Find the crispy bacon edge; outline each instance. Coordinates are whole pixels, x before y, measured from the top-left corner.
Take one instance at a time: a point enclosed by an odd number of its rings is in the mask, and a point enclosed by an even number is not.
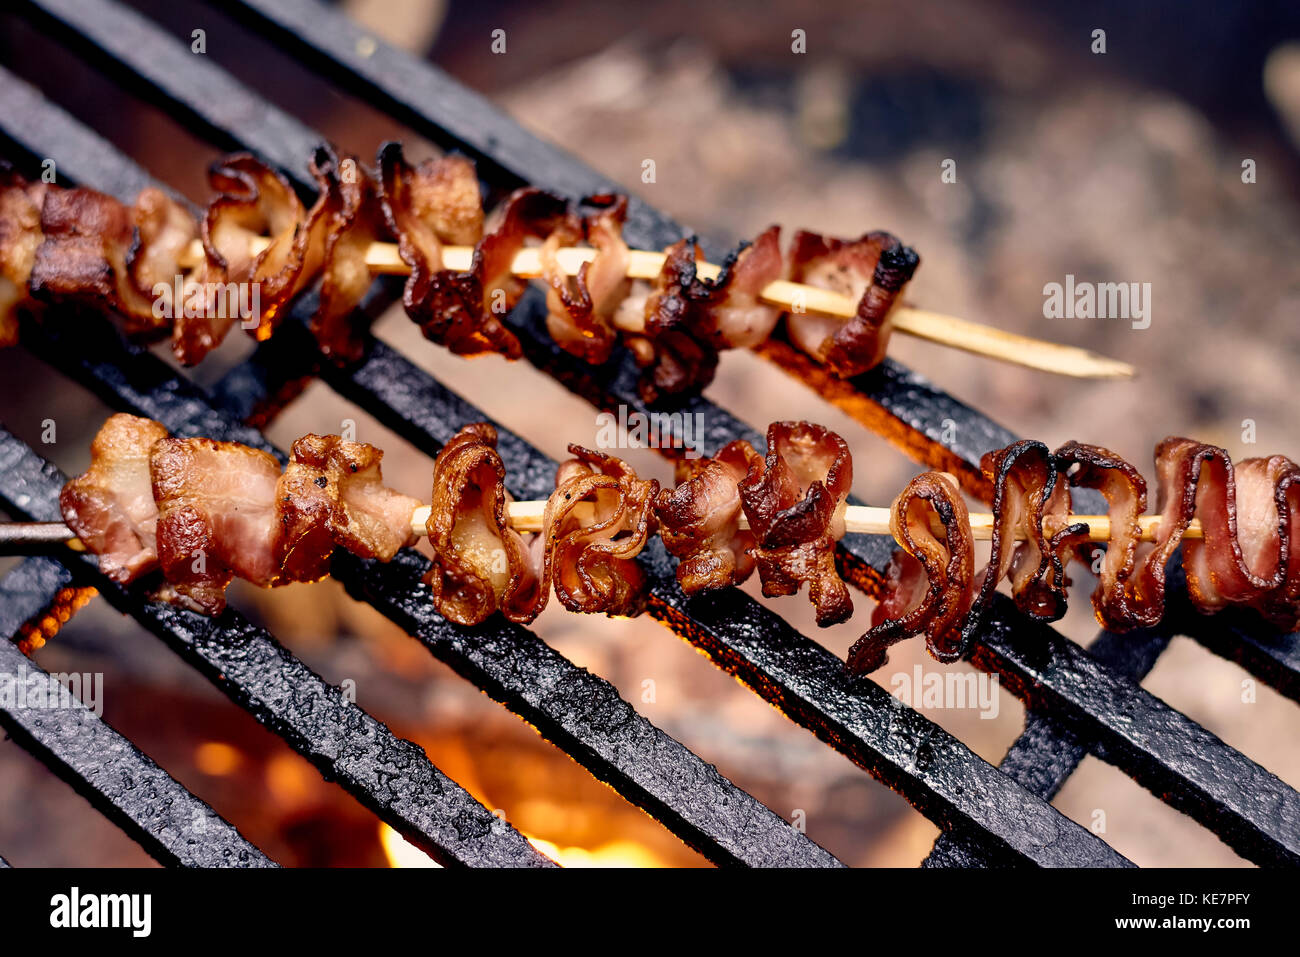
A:
[[[567,202],[552,193],[530,188],[516,190],[484,225],[473,163],[455,154],[412,166],[405,160],[400,143],[388,142],[379,151],[380,198],[389,229],[398,238],[399,254],[412,270],[404,289],[403,302],[408,313],[428,338],[463,356],[497,352],[513,360],[522,356],[521,344],[501,320],[523,293],[527,283],[510,272],[514,257],[529,238],[543,240],[568,219]],[[461,273],[442,268],[442,243],[476,244],[470,270]],[[458,211],[450,216],[436,204],[450,196],[449,207]]]
[[[715,279],[700,278],[696,267],[701,254],[695,237],[683,238],[666,250],[664,264],[646,300],[644,333],[632,337],[633,352],[644,369],[638,387],[642,400],[653,404],[708,385],[716,373],[719,350],[751,346],[766,339],[780,319],[781,309],[761,303],[759,293],[769,283],[783,277],[787,268],[780,249],[780,228],[774,225],[765,230],[753,243],[743,242],[725,258]]]
[[[839,435],[819,425],[801,421],[773,422],[767,430],[767,457],[752,461],[747,476],[738,486],[743,508],[755,541],[753,552],[765,597],[793,595],[807,582],[818,625],[824,627],[846,620],[853,612],[850,594],[835,565],[835,543],[843,536],[845,508],[852,481],[852,458],[846,442]]]
[[[888,232],[874,231],[850,242],[805,231],[797,232],[790,251],[790,279],[859,297],[856,315],[845,323],[836,318],[794,313],[786,315],[790,340],[844,379],[867,371],[884,360],[892,327],[890,319],[894,306],[901,302],[902,292],[920,264],[919,255]]]
[[[955,479],[946,473],[927,472],[913,478],[891,505],[891,532],[903,547],[893,555],[886,573],[888,588],[873,612],[872,627],[850,647],[845,666],[851,675],[864,675],[885,665],[888,647],[914,634],[925,633],[929,653],[939,661],[955,661],[962,655],[961,626],[969,611],[974,577],[974,550],[969,515]],[[937,517],[945,533],[941,540],[931,529],[931,515]]]

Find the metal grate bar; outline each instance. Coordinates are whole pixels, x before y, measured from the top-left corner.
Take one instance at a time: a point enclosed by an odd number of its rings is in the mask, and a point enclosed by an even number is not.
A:
[[[0,706],[0,724],[20,745],[35,755],[164,865],[207,867],[271,867],[276,866],[230,824],[78,700],[75,707],[33,708],[17,704]],[[29,557],[0,580],[0,634],[11,635],[26,621],[45,610],[56,592],[72,584],[72,574],[49,558]],[[0,641],[0,673],[15,681],[26,674],[48,682],[48,674],[9,641]],[[137,800],[136,794],[148,794],[148,800]]]
[[[434,767],[417,744],[398,737],[286,651],[271,636],[229,609],[216,621],[149,601],[136,590],[126,591],[99,576],[89,556],[68,554],[65,564],[80,579],[95,584],[114,607],[133,616],[210,679],[222,691],[406,837],[444,863],[483,866],[550,865],[526,840]],[[57,498],[65,478],[15,437],[0,428],[0,473],[6,476],[0,500],[12,513],[38,520],[58,519]],[[168,796],[157,789],[128,787],[105,795],[112,799],[106,813],[157,816],[166,809]],[[79,737],[59,737],[51,755],[62,762],[85,756],[72,782],[96,780],[104,750],[78,750]]]
[[[1056,716],[1048,709],[1028,710],[1025,728],[999,764],[999,769],[1044,800],[1051,801],[1093,746],[1093,740],[1081,734],[1067,721]],[[1090,654],[1135,682],[1140,681],[1150,670],[1170,642],[1169,635],[1161,630],[1144,630],[1123,635],[1103,631],[1089,648]],[[987,867],[995,863],[979,834],[950,832],[940,836],[922,867]]]
[[[53,605],[59,592],[72,586],[72,574],[55,560],[42,556],[32,556],[25,559],[0,579],[0,637],[14,637],[22,625],[43,613]]]
[[[37,23],[58,30],[85,58],[96,63],[115,62],[129,65],[129,74],[117,73],[131,88],[161,96],[163,107],[184,117],[187,126],[202,126],[202,133],[223,148],[249,148],[289,169],[304,170],[321,138],[298,121],[258,97],[204,55],[198,55],[131,8],[109,0],[25,0],[17,6],[18,11],[34,15]],[[247,135],[238,143],[229,133],[231,129],[242,128]],[[173,42],[158,43],[160,35]]]
[[[1292,700],[1300,702],[1300,632],[1284,635],[1261,628],[1259,619],[1251,612],[1231,610],[1211,616],[1198,615],[1190,610],[1184,617],[1184,624],[1179,633],[1191,638],[1216,654],[1235,662],[1252,675]]]
[[[988,626],[973,653],[972,662],[984,670],[1000,672],[1007,687],[1033,707],[1046,705],[1095,736],[1097,756],[1115,764],[1166,802],[1199,820],[1244,856],[1261,863],[1300,864],[1300,794],[1213,734],[1044,625],[1021,620],[1010,599],[1000,595]]]
[[[241,3],[219,4],[224,13],[240,15],[329,79],[446,149],[457,149],[474,158],[485,178],[513,187],[527,182],[571,197],[618,190],[618,186],[577,161],[565,151],[528,133],[486,98],[463,87],[441,71],[366,34],[347,17],[318,3]],[[635,197],[629,197],[628,222],[633,229],[660,237],[660,246],[673,242],[683,234],[664,216]],[[440,117],[436,123],[427,119],[431,113]]]

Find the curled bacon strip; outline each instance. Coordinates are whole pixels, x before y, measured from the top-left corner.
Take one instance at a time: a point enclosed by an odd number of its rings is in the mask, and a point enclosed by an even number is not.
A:
[[[614,314],[630,293],[631,283],[626,276],[630,257],[628,248],[621,235],[627,209],[627,196],[602,195],[590,198],[586,203],[597,207],[597,211],[584,219],[563,223],[548,236],[540,252],[544,278],[549,286],[547,327],[558,346],[592,364],[602,364],[607,361],[619,337],[613,323]],[[585,239],[597,251],[594,260],[582,265],[576,277],[568,277],[558,262],[557,249],[574,245]]]
[[[556,488],[546,503],[542,536],[543,578],[539,600],[544,604],[552,583],[562,604],[571,611],[622,616],[638,615],[645,605],[646,575],[635,559],[656,527],[653,506],[659,487],[658,480],[642,480],[623,460],[571,444],[568,448],[574,458],[561,463],[557,470]]]
[[[869,673],[885,663],[887,647],[912,635],[924,632],[930,653],[939,661],[952,661],[961,655],[961,626],[969,611],[972,597],[974,554],[969,515],[955,479],[947,473],[929,472],[912,479],[891,507],[891,530],[904,549],[894,553],[887,570],[888,592],[873,612],[872,628],[849,649],[846,668],[853,674]],[[933,534],[931,516],[937,517],[945,532],[942,538]]]
[[[542,609],[546,598],[523,536],[510,527],[506,511],[510,498],[505,486],[506,469],[496,449],[497,431],[487,423],[474,423],[460,430],[439,452],[435,463],[430,515],[426,527],[434,564],[425,580],[432,588],[434,606],[443,617],[463,625],[477,625],[499,609],[511,621],[529,623]]]
[[[1068,598],[1065,565],[1070,553],[1087,536],[1087,525],[1068,522],[1070,502],[1066,483],[1058,481],[1058,462],[1043,443],[1025,440],[984,456],[980,466],[994,487],[993,512],[997,519],[992,538],[990,559],[974,603],[975,612],[963,632],[963,647],[973,640],[973,629],[981,624],[998,582],[1010,576],[1013,596],[1019,609],[1041,620],[1057,620],[1064,614]]]
[[[746,478],[739,485],[740,496],[755,542],[754,554],[765,597],[796,594],[804,582],[809,583],[809,596],[815,606],[817,623],[824,627],[847,619],[853,613],[850,595],[834,564],[835,543],[843,536],[845,510],[852,479],[852,462],[847,443],[834,432],[807,422],[775,422],[768,427],[766,459],[752,461]]]
[[[767,284],[783,277],[785,267],[779,244],[780,228],[772,225],[753,244],[743,243],[726,258],[717,277],[705,280],[697,274],[698,246],[694,239],[683,239],[667,250],[665,264],[645,303],[645,330],[637,356],[646,368],[638,389],[646,402],[706,386],[714,377],[720,349],[749,347],[767,339],[780,317],[781,310],[762,303],[758,295]]]
[[[792,342],[842,377],[854,376],[877,365],[884,358],[891,330],[889,319],[892,308],[901,301],[901,291],[919,266],[919,255],[887,232],[871,232],[854,241],[844,241],[801,231],[794,238],[791,254],[791,280],[835,291],[858,300],[857,315],[847,323],[834,318],[795,312],[788,315],[787,326]]]
[[[1101,488],[1111,505],[1112,539],[1093,601],[1100,623],[1116,631],[1152,625],[1163,616],[1166,565],[1181,543],[1189,596],[1199,612],[1209,614],[1233,604],[1254,607],[1283,629],[1292,630],[1300,623],[1300,567],[1295,558],[1295,535],[1300,532],[1300,468],[1283,456],[1247,459],[1235,468],[1223,449],[1172,436],[1156,446],[1156,466],[1160,523],[1154,543],[1142,543],[1134,510],[1145,506],[1145,486],[1130,467],[1109,453],[1072,444],[1062,450],[1063,457],[1083,461],[1076,482]],[[1202,522],[1203,540],[1181,539],[1192,519]]]
[[[148,336],[166,328],[166,320],[155,317],[151,289],[140,289],[133,283],[129,260],[140,257],[140,237],[132,210],[109,196],[84,188],[66,189],[46,188],[43,193],[39,228],[42,239],[35,252],[28,281],[29,292],[38,300],[79,305],[118,313],[128,334]],[[140,217],[150,221],[153,209],[170,202],[156,189],[140,195]]]
[[[1143,611],[1136,606],[1126,586],[1136,562],[1140,536],[1139,518],[1147,508],[1147,483],[1136,468],[1116,454],[1099,446],[1069,441],[1055,453],[1059,470],[1067,476],[1071,486],[1094,489],[1101,492],[1108,504],[1111,536],[1100,564],[1098,585],[1092,596],[1095,615],[1102,626],[1113,631],[1126,631],[1158,620],[1162,607],[1150,618],[1150,608]]]
[[[1064,563],[1087,534],[1086,524],[1068,522],[1070,503],[1066,484],[1058,479],[1057,460],[1041,442],[1024,440],[984,456],[980,467],[993,486],[993,526],[989,562],[979,575],[971,577],[967,567],[973,562],[973,540],[968,513],[953,480],[945,473],[936,473],[944,484],[926,487],[931,508],[945,530],[941,545],[926,526],[930,515],[916,509],[905,491],[891,508],[891,528],[905,548],[890,561],[888,596],[873,613],[873,626],[850,652],[850,669],[860,674],[884,664],[886,647],[922,629],[927,634],[927,647],[935,659],[948,662],[963,657],[986,620],[999,582],[1010,577],[1013,597],[1019,609],[1039,620],[1056,620],[1065,613],[1068,596]],[[946,550],[952,561],[960,561],[960,569],[934,561],[936,547]],[[927,598],[937,591],[939,599]]]
[[[97,555],[100,571],[112,580],[125,584],[156,568],[158,559],[156,534],[158,518],[150,476],[150,454],[154,444],[169,434],[158,422],[125,414],[114,414],[104,423],[92,442],[90,468],[68,482],[60,493],[60,507],[65,522],[91,552]]]
[[[381,467],[383,451],[368,444],[345,440],[336,435],[306,435],[294,442],[290,461],[277,485],[277,511],[280,525],[274,552],[279,581],[315,581],[328,575],[328,560],[336,545],[360,557],[390,562],[400,548],[416,543],[409,518],[420,501],[384,486]]]
[[[322,203],[327,221],[318,307],[311,318],[311,329],[323,353],[339,361],[353,361],[361,356],[365,317],[356,312],[371,285],[373,277],[366,262],[366,253],[371,244],[387,237],[386,225],[375,181],[353,156],[340,162],[331,149],[320,148],[312,168],[321,189]]]
[[[515,305],[527,285],[510,271],[514,257],[529,238],[543,239],[567,220],[567,206],[561,198],[537,189],[517,189],[484,226],[474,168],[467,159],[455,155],[427,161],[413,168],[404,159],[399,143],[386,143],[380,150],[380,194],[386,219],[399,244],[399,252],[412,271],[405,287],[403,302],[409,314],[429,338],[464,356],[496,351],[512,359],[523,354],[517,339],[502,323],[502,317]],[[463,273],[443,269],[442,244],[476,244],[471,269]]]
[[[741,584],[754,572],[755,562],[751,552],[755,543],[754,534],[738,529],[743,510],[738,485],[751,469],[761,466],[762,459],[748,442],[736,440],[727,444],[713,458],[696,460],[683,459],[678,462],[678,486],[674,489],[663,489],[657,496],[655,505],[661,536],[668,551],[680,559],[676,572],[678,582],[687,594]]]
[[[1009,575],[1018,607],[1039,620],[1053,620],[1065,613],[1066,557],[1082,552],[1088,526],[1070,520],[1069,485],[1100,490],[1108,502],[1111,534],[1092,600],[1098,621],[1113,632],[1154,625],[1164,616],[1166,567],[1181,546],[1189,598],[1199,613],[1211,614],[1231,605],[1253,607],[1284,631],[1300,626],[1300,565],[1293,543],[1300,534],[1300,468],[1283,456],[1245,460],[1234,468],[1225,450],[1179,437],[1160,442],[1155,453],[1160,520],[1154,542],[1142,542],[1140,518],[1147,504],[1146,484],[1135,468],[1107,449],[1071,442],[1049,455],[1040,443],[1022,442],[985,457],[982,466],[994,485],[994,531],[990,561],[975,592],[974,581],[946,570],[934,558],[935,538],[922,526],[930,517],[914,511],[909,491],[895,501],[890,522],[904,549],[891,563],[889,592],[878,607],[872,628],[851,650],[848,667],[860,674],[884,664],[887,645],[924,630],[931,653],[942,661],[963,656],[985,618],[998,582]],[[969,519],[953,485],[945,507],[937,510],[949,543],[970,539]],[[1201,522],[1203,539],[1183,539],[1192,520]]]

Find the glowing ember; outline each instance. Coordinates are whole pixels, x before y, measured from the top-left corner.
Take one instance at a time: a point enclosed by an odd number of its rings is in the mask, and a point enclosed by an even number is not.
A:
[[[228,775],[238,768],[242,759],[237,749],[223,742],[211,741],[202,743],[196,748],[194,759],[196,767],[206,774],[216,776]]]

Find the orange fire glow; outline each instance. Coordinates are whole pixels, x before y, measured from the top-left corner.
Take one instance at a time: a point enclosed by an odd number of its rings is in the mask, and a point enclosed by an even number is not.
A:
[[[529,842],[539,851],[565,868],[600,867],[608,868],[655,867],[662,866],[663,862],[648,848],[632,841],[616,840],[602,844],[594,848],[566,847],[535,837],[528,837]],[[408,842],[390,826],[381,821],[379,829],[380,842],[391,867],[439,867],[439,865],[418,848]]]

